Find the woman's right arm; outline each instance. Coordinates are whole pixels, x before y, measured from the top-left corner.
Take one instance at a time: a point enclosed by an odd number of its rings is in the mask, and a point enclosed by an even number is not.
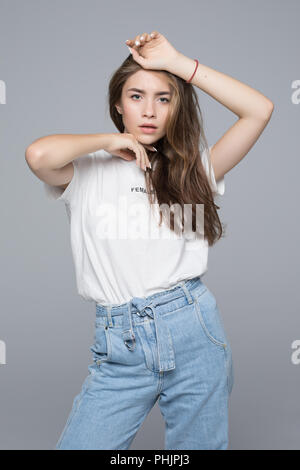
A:
[[[136,159],[136,164],[146,171],[147,167],[151,167],[147,153],[145,148],[152,151],[157,151],[152,145],[140,144],[134,135],[126,133],[115,133],[103,134],[62,134],[46,136],[38,139],[28,146],[25,153],[25,157],[28,165],[34,174],[40,179],[50,185],[59,186],[66,188],[73,176],[74,172],[72,161],[81,156],[95,152],[101,149],[118,156],[126,160]]]
[[[59,134],[42,137],[36,140],[26,148],[25,158],[28,165],[34,174],[43,181],[51,185],[60,186],[65,188],[72,179],[74,170],[72,162],[75,158],[91,153],[104,148],[108,144],[109,134]]]

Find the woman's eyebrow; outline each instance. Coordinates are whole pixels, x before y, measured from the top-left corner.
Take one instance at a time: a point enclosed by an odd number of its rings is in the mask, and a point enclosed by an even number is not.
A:
[[[130,88],[126,91],[134,91],[144,94],[146,94],[146,91],[136,88]],[[172,94],[168,91],[161,91],[154,94],[157,96],[166,94],[170,95]]]

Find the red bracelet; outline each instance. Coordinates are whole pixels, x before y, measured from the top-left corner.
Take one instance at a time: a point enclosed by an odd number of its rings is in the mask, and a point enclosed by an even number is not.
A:
[[[186,83],[190,83],[192,80],[195,74],[199,63],[197,59],[193,59],[196,61],[196,66],[193,74],[190,79],[186,81]]]

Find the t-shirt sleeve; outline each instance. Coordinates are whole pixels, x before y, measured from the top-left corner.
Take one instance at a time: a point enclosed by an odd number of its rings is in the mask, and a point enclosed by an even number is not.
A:
[[[76,199],[79,195],[82,190],[87,183],[88,176],[92,165],[92,160],[95,153],[91,153],[75,158],[72,162],[74,170],[73,176],[67,187],[65,189],[58,186],[51,185],[43,181],[43,185],[47,198],[53,201],[61,201],[70,204],[76,201]]]
[[[212,164],[211,165],[210,154],[212,146],[209,146],[209,156],[207,150],[207,149],[202,152],[202,162],[211,186],[212,191],[214,196],[219,195],[223,195],[225,191],[225,180],[224,175],[220,180],[216,181],[214,172]]]

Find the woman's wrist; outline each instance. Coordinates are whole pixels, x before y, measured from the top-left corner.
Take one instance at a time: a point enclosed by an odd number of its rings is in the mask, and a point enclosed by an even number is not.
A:
[[[169,62],[167,67],[167,71],[175,75],[176,75],[186,81],[188,81],[192,76],[195,70],[195,68],[196,64],[195,59],[190,58],[179,52],[178,53],[176,59]]]

